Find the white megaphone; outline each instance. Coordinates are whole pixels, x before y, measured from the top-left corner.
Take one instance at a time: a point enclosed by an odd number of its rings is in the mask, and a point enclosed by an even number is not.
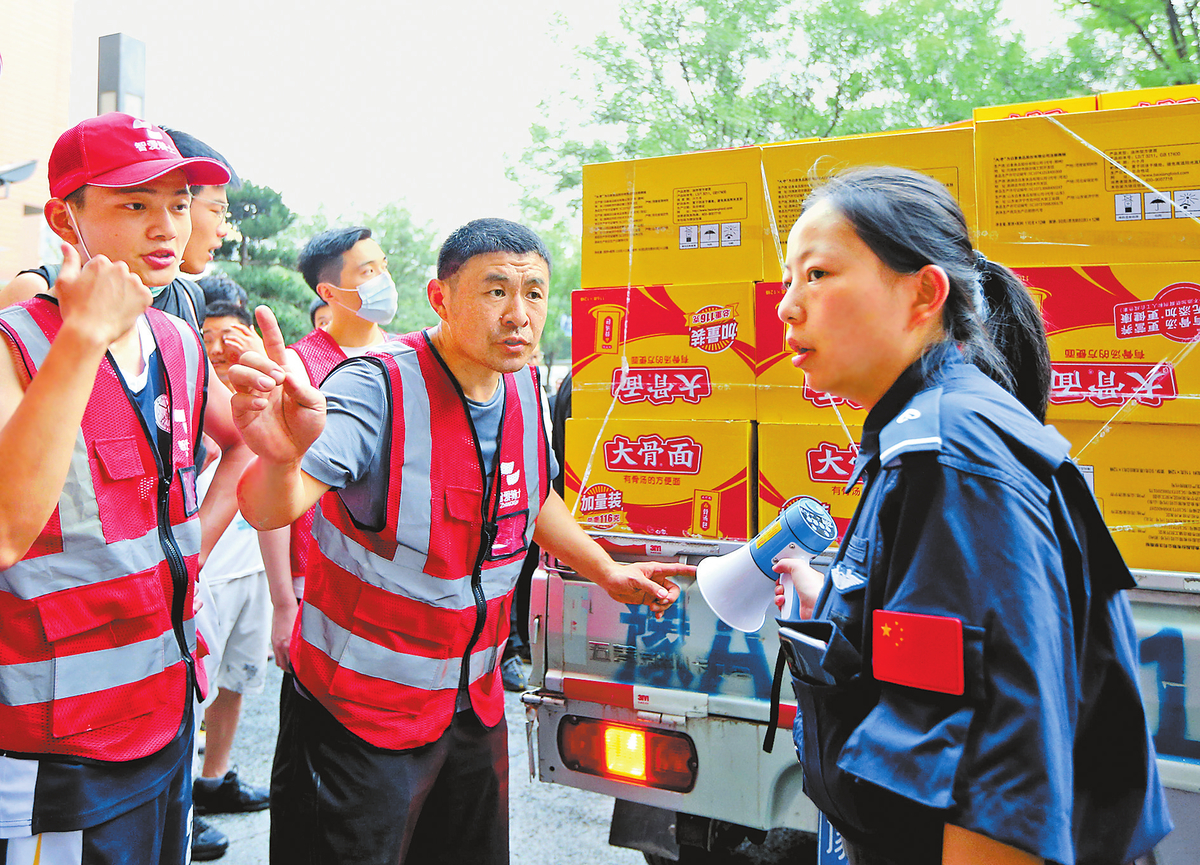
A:
[[[836,524],[820,502],[810,497],[800,497],[786,507],[775,520],[749,542],[724,556],[701,559],[697,569],[697,583],[704,599],[721,620],[740,631],[755,632],[762,627],[767,611],[774,601],[777,575],[772,566],[783,558],[799,558],[807,561],[827,548],[837,535]],[[790,599],[794,605],[795,590],[789,587]]]

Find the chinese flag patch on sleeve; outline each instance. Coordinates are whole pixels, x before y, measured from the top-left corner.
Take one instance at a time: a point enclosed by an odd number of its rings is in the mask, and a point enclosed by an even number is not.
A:
[[[872,640],[873,674],[876,680],[955,695],[964,694],[964,649],[962,620],[956,618],[875,609],[872,620]]]

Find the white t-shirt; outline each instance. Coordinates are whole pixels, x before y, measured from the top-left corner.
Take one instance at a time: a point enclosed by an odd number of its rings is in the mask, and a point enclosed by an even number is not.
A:
[[[257,532],[239,512],[235,513],[229,525],[211,551],[201,574],[211,585],[255,573],[264,570]],[[219,460],[215,460],[199,476],[197,482],[198,495],[201,501],[207,493]]]

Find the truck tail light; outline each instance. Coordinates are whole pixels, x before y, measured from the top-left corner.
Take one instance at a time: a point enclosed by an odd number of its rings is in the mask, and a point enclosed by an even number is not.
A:
[[[558,737],[559,752],[565,766],[571,770],[644,786],[687,793],[694,787],[698,764],[696,749],[690,737],[682,733],[567,715],[559,726]]]

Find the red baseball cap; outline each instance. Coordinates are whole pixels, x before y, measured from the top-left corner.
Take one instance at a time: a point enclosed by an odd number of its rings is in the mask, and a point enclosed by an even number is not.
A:
[[[85,185],[118,188],[133,186],[150,181],[176,169],[183,168],[189,185],[219,185],[228,183],[231,175],[226,166],[216,160],[202,157],[183,158],[170,137],[157,126],[124,113],[111,112],[81,122],[61,135],[53,148],[48,164],[50,192],[54,198],[62,198]]]

